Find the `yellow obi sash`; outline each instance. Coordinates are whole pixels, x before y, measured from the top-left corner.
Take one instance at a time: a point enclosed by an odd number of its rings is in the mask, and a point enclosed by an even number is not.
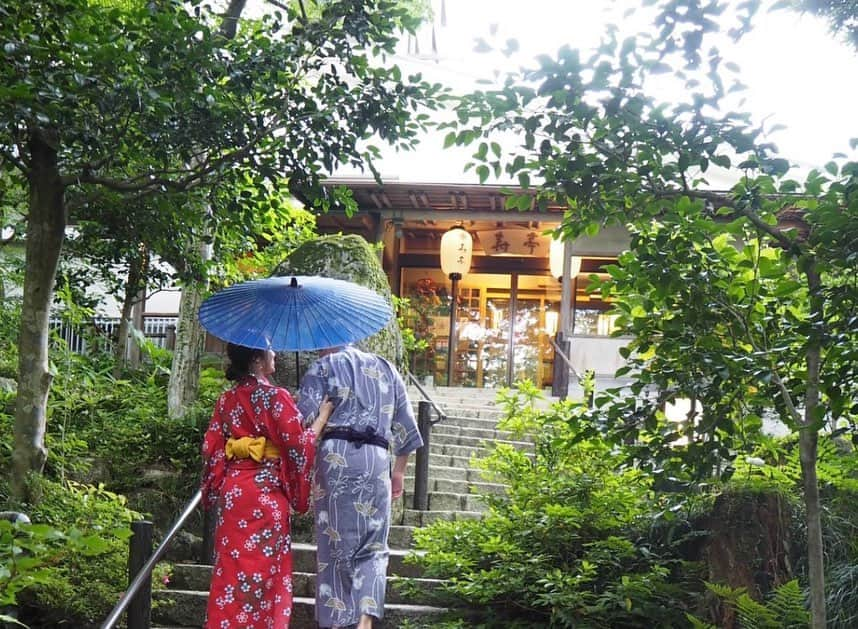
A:
[[[269,459],[278,458],[280,455],[279,449],[273,444],[268,443],[265,437],[259,437],[243,437],[236,439],[231,437],[226,441],[225,452],[226,457],[229,461],[234,458],[239,459],[251,459],[259,463],[264,459]]]

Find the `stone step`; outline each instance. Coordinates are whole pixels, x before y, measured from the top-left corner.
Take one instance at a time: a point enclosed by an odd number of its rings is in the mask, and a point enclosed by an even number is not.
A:
[[[468,406],[472,407],[479,406],[492,409],[497,407],[497,401],[496,396],[476,395],[471,397],[459,395],[437,395],[429,391],[429,401],[421,394],[415,390],[408,393],[410,402],[415,406],[422,401],[426,401],[433,402],[444,410],[448,408],[456,408],[462,406]]]
[[[439,511],[446,511],[483,512],[487,508],[485,503],[480,496],[472,494],[463,494],[444,492],[430,491],[428,494],[428,508],[430,512]]]
[[[390,548],[395,549],[406,550],[411,547],[413,539],[413,527],[396,525],[391,525],[388,538],[388,544]],[[292,533],[294,543],[300,543],[315,544],[314,533],[312,526],[303,527],[299,529],[295,527],[293,522],[293,528]],[[452,491],[452,486],[446,490],[439,487],[436,491]],[[413,496],[409,489],[409,496]],[[411,487],[407,484],[406,487]]]
[[[487,473],[475,468],[470,467],[470,459],[466,459],[457,466],[446,464],[441,464],[440,461],[449,459],[444,455],[431,455],[429,463],[429,480],[447,480],[477,482],[493,482],[492,478],[485,475]],[[413,476],[415,467],[414,457],[411,457],[405,471],[406,476]]]
[[[498,396],[498,390],[490,388],[460,387],[433,386],[431,385],[422,387],[428,396],[437,403],[443,401],[447,402],[458,401],[468,403],[474,403],[474,401],[484,402],[488,404],[495,404]],[[422,394],[414,385],[407,388],[410,400],[415,401],[424,399]]]
[[[487,508],[485,501],[482,497],[476,494],[430,491],[428,494],[428,511],[465,511],[484,512]],[[405,498],[403,506],[406,509],[414,507],[414,493],[409,493]]]
[[[490,454],[493,450],[493,445],[482,443],[478,445],[458,445],[442,443],[437,443],[434,441],[430,441],[430,455],[448,455],[468,459],[475,456],[479,458],[484,458]],[[533,452],[533,444],[528,444],[520,442],[493,442],[512,446],[516,449],[531,453]]]
[[[445,412],[446,418],[455,422],[464,419],[486,421],[496,423],[505,416],[505,412],[499,409],[488,407],[481,405],[465,405],[449,406],[440,406]]]
[[[498,391],[489,389],[465,389],[455,392],[445,391],[443,387],[434,389],[425,389],[432,401],[448,414],[454,414],[457,409],[476,409],[503,413],[505,409],[498,400]],[[537,398],[532,401],[533,408],[548,409],[558,399],[548,395],[541,399]],[[413,388],[407,392],[412,403],[416,408],[418,402],[425,399],[417,389]]]
[[[405,577],[418,578],[422,576],[422,568],[415,564],[406,562],[405,558],[411,553],[410,549],[412,539],[414,524],[410,522],[398,522],[390,528],[393,535],[388,544],[390,548],[388,559],[387,574]],[[316,573],[316,544],[311,541],[293,541],[292,546],[292,569],[296,572]],[[438,505],[451,504],[463,504],[481,508],[477,496],[464,496],[470,498],[472,502],[463,501],[461,497],[451,498],[443,494],[435,494],[434,501]],[[409,496],[407,506],[411,506],[414,498]],[[431,493],[428,499],[433,500]],[[448,496],[456,496],[455,493]]]
[[[433,431],[430,436],[430,447],[438,445],[489,449],[495,444],[506,444],[516,448],[529,451],[533,451],[534,445],[532,441],[519,441],[511,439],[474,437],[470,436],[440,433]]]
[[[469,519],[482,519],[483,513],[479,511],[422,511],[410,509],[405,509],[402,518],[402,524],[417,527],[422,527],[438,520],[446,520],[451,521]]]
[[[481,418],[497,420],[506,414],[506,410],[491,404],[484,404],[477,400],[463,401],[458,400],[452,401],[436,400],[436,403],[447,418],[453,418],[457,417],[468,418]],[[416,416],[419,411],[419,407],[418,400],[412,399],[412,408]],[[433,417],[437,417],[435,409],[430,407],[430,412]]]
[[[405,548],[389,548],[388,575],[417,578],[422,576],[422,568],[412,563],[406,563],[404,558],[412,552]],[[316,573],[316,546],[313,542],[297,542],[292,543],[293,571]],[[440,505],[445,499],[449,502],[456,502],[452,498],[435,498]],[[469,497],[476,499],[475,495]],[[406,526],[414,526],[412,523]]]
[[[444,467],[465,470],[473,469],[478,461],[487,455],[489,451],[479,452],[474,452],[475,456],[460,456],[434,451],[433,452],[430,444],[430,454],[429,458],[430,472],[429,479],[438,478],[432,474],[432,468],[437,467]],[[406,470],[406,474],[413,474],[416,457],[412,455],[409,459]],[[524,455],[531,459],[535,454],[531,452],[525,452]],[[462,478],[459,474],[452,478]]]
[[[207,592],[172,590],[161,590],[152,595],[158,603],[152,611],[152,618],[157,627],[166,627],[199,628],[203,626],[207,596]],[[381,623],[374,623],[374,629],[387,629],[404,626],[415,622],[442,616],[448,610],[441,608],[423,605],[390,603],[385,605],[385,618]],[[314,598],[300,596],[293,598],[293,615],[290,624],[290,629],[315,629]]]
[[[449,426],[457,426],[467,428],[473,428],[495,430],[497,427],[498,420],[490,418],[470,417],[449,417],[433,425],[433,428],[444,425]]]
[[[434,599],[434,593],[440,586],[442,581],[434,579],[388,576],[387,603],[430,604]],[[163,591],[183,591],[208,592],[213,566],[197,564],[173,564],[168,589]],[[315,594],[315,573],[297,571],[293,573],[293,592],[295,596],[313,598]],[[404,583],[411,583],[418,586],[406,597],[402,592]]]
[[[489,449],[483,446],[461,446],[430,442],[430,455],[448,455],[465,459],[469,459],[473,456],[484,457],[489,453]]]
[[[293,560],[293,572],[316,573],[316,544],[301,543],[297,542],[292,544]],[[416,564],[404,562],[406,557],[411,552],[405,549],[389,549],[388,574],[407,577],[422,577],[422,568]]]
[[[463,470],[471,469],[471,456],[456,456],[432,450],[430,445],[429,452],[429,464],[430,468],[434,466],[437,467],[456,467]],[[408,458],[408,467],[413,466],[416,457],[412,456]],[[432,478],[431,473],[429,478]]]
[[[413,544],[413,535],[414,527],[410,526],[396,525],[391,525],[388,538],[388,544],[389,548],[394,549],[406,550],[411,548]]]
[[[431,492],[439,492],[463,494],[494,495],[503,495],[506,491],[506,486],[500,483],[480,482],[475,482],[462,479],[451,480],[451,479],[433,479],[430,477],[427,490]],[[414,483],[414,476],[407,476],[405,479],[405,486],[413,489]],[[389,542],[391,546],[395,545],[391,542]]]
[[[518,441],[528,443],[533,443],[533,438],[526,435],[519,436],[507,431],[500,430],[493,428],[470,428],[441,422],[432,426],[431,440],[441,436],[470,437],[490,441]]]

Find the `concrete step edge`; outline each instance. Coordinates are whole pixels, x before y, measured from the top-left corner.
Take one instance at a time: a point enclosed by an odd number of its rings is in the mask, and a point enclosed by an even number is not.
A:
[[[472,481],[465,479],[460,479],[456,480],[450,479],[433,479],[436,480],[441,480],[449,482],[465,484],[474,488],[483,487],[498,489],[508,487],[508,485],[501,483],[497,483],[486,481]],[[413,483],[416,478],[412,475],[406,475],[404,478],[405,483]],[[430,482],[433,480],[430,476]],[[475,494],[467,494],[471,496]],[[457,469],[456,467],[451,469]]]
[[[534,448],[534,442],[494,438],[470,437],[456,435],[436,434],[434,433],[430,435],[430,447],[437,445],[448,446],[488,449],[494,444],[504,444],[523,449]],[[460,443],[464,439],[471,441],[473,443]],[[449,441],[454,439],[455,442]]]
[[[403,610],[408,609],[412,609],[416,611],[423,610],[438,611],[442,609],[437,607],[422,605],[416,605],[400,603],[390,603],[385,605],[385,609],[393,608]],[[208,597],[208,592],[197,591],[193,590],[158,590],[157,593],[171,594],[172,593],[201,598]],[[293,604],[300,602],[309,605],[315,605],[315,599],[306,597],[293,597]]]
[[[413,581],[430,583],[435,584],[441,584],[444,580],[435,578],[419,577],[405,577],[397,575],[387,575],[387,581]],[[185,569],[197,569],[211,571],[214,567],[210,564],[205,564],[185,562],[172,564],[175,567]],[[425,555],[424,551],[409,550],[407,554]],[[315,577],[315,573],[300,571],[294,571],[293,574],[311,575]],[[196,591],[194,590],[184,590],[167,588],[167,591]],[[164,591],[163,589],[158,591]]]
[[[436,516],[447,515],[454,515],[470,516],[482,518],[486,514],[483,512],[459,510],[452,511],[446,510],[424,511],[412,509],[406,509],[403,511],[407,514],[428,514]],[[408,554],[413,553],[424,554],[426,551],[418,551],[410,550],[405,552]]]

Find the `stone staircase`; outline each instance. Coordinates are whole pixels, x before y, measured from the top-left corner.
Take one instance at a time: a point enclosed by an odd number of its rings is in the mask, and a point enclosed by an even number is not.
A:
[[[389,540],[390,550],[387,597],[384,622],[375,627],[398,627],[409,622],[414,626],[431,626],[432,618],[440,616],[448,610],[432,606],[432,594],[441,582],[423,577],[419,567],[404,560],[411,551],[413,530],[439,519],[480,518],[484,506],[477,493],[503,493],[503,485],[486,481],[479,471],[470,467],[471,457],[485,452],[486,441],[505,441],[527,450],[533,448],[529,441],[512,441],[509,434],[495,429],[501,412],[495,407],[495,392],[491,390],[464,389],[440,387],[429,391],[434,401],[448,413],[447,420],[433,426],[430,441],[428,511],[413,510],[413,497],[415,456],[411,457],[406,473],[405,496],[399,504],[395,504]],[[154,592],[153,625],[165,629],[184,627],[202,627],[212,566],[193,564],[174,564],[168,588]],[[316,627],[314,619],[315,555],[310,516],[304,516],[293,522],[294,605],[292,627],[299,629]],[[404,595],[397,586],[408,579],[416,587],[409,587]],[[410,392],[414,405],[422,397],[415,389]]]

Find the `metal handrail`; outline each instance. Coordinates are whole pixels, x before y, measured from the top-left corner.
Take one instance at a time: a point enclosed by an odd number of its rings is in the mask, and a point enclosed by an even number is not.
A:
[[[578,373],[572,364],[570,358],[566,355],[553,338],[549,337],[548,341],[549,340],[554,348],[555,354],[560,356],[579,383],[583,382],[583,377]]]
[[[161,543],[155,551],[142,567],[132,582],[101,627],[101,629],[112,629],[146,581],[151,578],[152,571],[157,562],[163,557],[169,544],[201,502],[203,493],[199,489],[186,506],[182,514],[174,524]]]
[[[443,421],[447,418],[447,415],[438,405],[425,390],[414,375],[410,371],[406,370],[405,373],[407,378],[417,389],[425,400],[431,405],[437,416],[437,418],[430,423],[434,424]]]
[[[431,431],[433,425],[446,419],[447,415],[438,405],[425,390],[413,374],[409,370],[405,370],[405,376],[417,389],[424,399],[418,402],[417,424],[423,444],[415,453],[413,509],[421,511],[428,511],[429,499],[429,458]],[[431,418],[431,410],[438,416],[434,419]]]

